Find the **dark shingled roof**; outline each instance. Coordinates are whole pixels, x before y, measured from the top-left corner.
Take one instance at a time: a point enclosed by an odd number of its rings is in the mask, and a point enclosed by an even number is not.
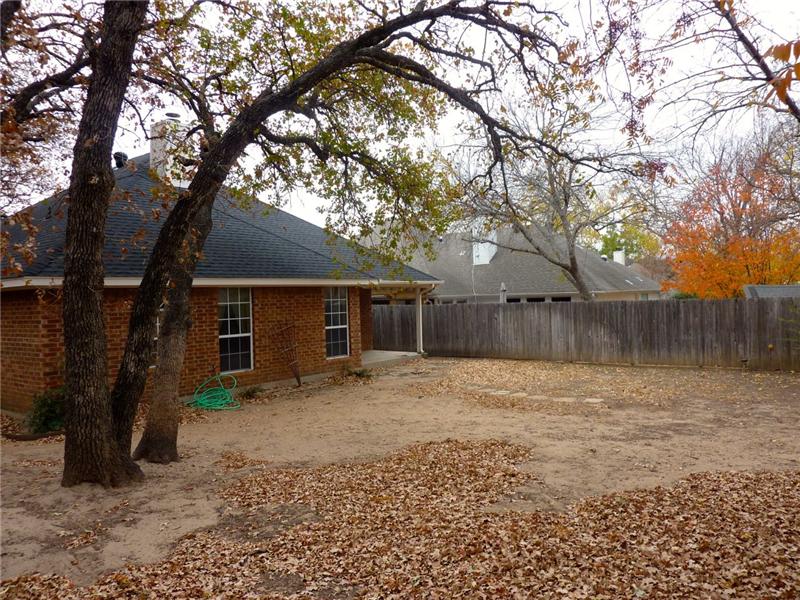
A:
[[[761,298],[800,298],[800,284],[778,285],[750,284],[743,286],[745,296],[752,299]]]
[[[410,262],[414,267],[430,273],[445,282],[433,291],[432,295],[436,297],[467,297],[475,295],[500,295],[501,284],[505,284],[508,296],[577,295],[577,289],[570,283],[561,269],[540,256],[498,246],[489,264],[473,266],[472,244],[469,240],[469,233],[449,233],[433,245],[437,257],[432,261],[419,254]],[[659,284],[625,266],[609,260],[605,261],[595,252],[578,247],[578,261],[583,270],[589,289],[593,292],[625,292],[654,293],[660,290]],[[498,243],[509,247],[526,248],[526,242],[521,235],[512,233],[510,229],[504,229],[498,232]]]
[[[227,195],[221,192],[215,200],[213,213],[214,227],[205,244],[203,259],[197,265],[195,276],[201,278],[331,279],[379,279],[401,281],[434,281],[430,275],[398,263],[367,265],[367,258],[361,255],[342,238],[332,239],[323,229],[288,213],[256,201],[248,208],[241,207]],[[133,166],[114,170],[117,188],[107,219],[104,259],[106,277],[142,277],[151,247],[167,215],[160,202],[153,198],[152,191],[156,184],[149,176],[149,154],[132,159]],[[17,257],[24,269],[22,277],[63,277],[63,256],[67,207],[62,193],[28,208],[39,231],[36,236],[36,259],[29,264]],[[27,236],[16,224],[9,228],[12,244],[24,242]],[[154,210],[163,213],[156,220]]]

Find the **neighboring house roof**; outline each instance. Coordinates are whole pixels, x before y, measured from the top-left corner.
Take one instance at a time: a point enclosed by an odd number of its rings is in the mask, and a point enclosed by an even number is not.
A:
[[[420,253],[410,262],[414,267],[430,273],[445,282],[434,290],[433,295],[440,297],[460,297],[476,295],[499,295],[501,284],[505,284],[508,295],[564,295],[577,294],[577,290],[569,281],[562,270],[541,256],[498,246],[494,255],[488,264],[473,266],[472,242],[468,241],[469,233],[449,233],[433,244],[436,257],[432,262]],[[659,284],[618,263],[603,260],[597,253],[578,247],[577,255],[590,291],[598,293],[617,292],[659,292]],[[498,232],[498,244],[524,249],[527,243],[521,235],[513,233],[509,228]]]
[[[672,276],[672,270],[668,261],[662,258],[654,257],[645,257],[642,262],[635,262],[629,265],[629,268],[641,276],[646,277],[660,284]]]
[[[800,298],[800,284],[786,285],[759,285],[751,284],[743,286],[744,293],[747,298]]]
[[[256,201],[248,208],[240,207],[228,194],[220,193],[216,198],[213,210],[214,227],[207,240],[195,273],[195,278],[256,279],[306,279],[379,280],[433,282],[432,276],[399,263],[367,265],[367,257],[361,255],[342,238],[333,239],[323,229],[288,213]],[[117,185],[107,219],[104,258],[105,277],[110,278],[135,278],[143,275],[151,248],[167,215],[159,200],[152,197],[156,183],[149,175],[149,154],[132,159],[134,169],[126,167],[114,171]],[[39,231],[36,236],[36,259],[29,264],[17,257],[24,269],[20,278],[63,277],[67,208],[63,193],[28,208]],[[11,245],[24,242],[27,236],[18,225],[9,227]],[[154,210],[163,212],[158,219],[154,219]]]

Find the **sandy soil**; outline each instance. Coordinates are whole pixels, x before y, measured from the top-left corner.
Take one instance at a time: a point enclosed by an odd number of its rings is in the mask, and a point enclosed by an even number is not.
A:
[[[673,483],[689,473],[707,471],[800,469],[800,375],[705,369],[620,368],[505,361],[427,359],[382,370],[368,384],[358,379],[269,392],[238,411],[212,415],[207,421],[181,427],[182,463],[165,466],[143,464],[148,481],[142,486],[109,491],[90,486],[67,489],[58,486],[63,443],[2,443],[2,578],[7,579],[29,572],[59,573],[82,585],[127,563],[154,562],[164,557],[186,533],[230,526],[230,514],[219,491],[266,461],[274,467],[310,466],[375,460],[410,444],[448,439],[473,440],[498,439],[531,448],[533,458],[522,467],[536,476],[493,509],[562,511],[570,503],[590,495]],[[290,526],[301,516],[276,512],[261,525],[276,530]]]

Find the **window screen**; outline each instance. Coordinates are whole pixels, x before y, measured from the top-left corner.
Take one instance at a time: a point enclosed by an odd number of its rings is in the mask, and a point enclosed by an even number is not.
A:
[[[252,337],[251,294],[249,288],[221,288],[219,292],[218,311],[220,367],[222,372],[248,370],[252,368]]]
[[[326,346],[326,356],[329,358],[349,355],[348,307],[347,294],[347,288],[341,287],[325,288],[325,324]]]

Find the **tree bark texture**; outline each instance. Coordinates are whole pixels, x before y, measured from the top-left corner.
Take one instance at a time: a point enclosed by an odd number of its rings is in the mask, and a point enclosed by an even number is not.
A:
[[[157,345],[157,365],[154,380],[154,389],[143,435],[133,454],[133,459],[159,463],[167,463],[179,460],[177,443],[180,415],[179,392],[181,372],[186,350],[188,330],[191,326],[190,301],[194,269],[199,258],[198,243],[204,242],[212,228],[212,205],[208,204],[199,212],[195,221],[196,226],[187,237],[183,260],[178,263],[171,274],[166,305],[162,316]]]
[[[188,302],[183,304],[171,305],[164,311],[164,325],[159,333],[157,348],[157,364],[153,380],[154,390],[147,416],[144,432],[133,454],[133,460],[143,459],[149,462],[164,464],[179,460],[177,440],[180,411],[178,395],[178,387],[186,346],[186,334],[189,318]]]
[[[102,257],[106,216],[115,181],[111,167],[111,154],[122,103],[128,84],[136,41],[146,13],[147,2],[110,2],[105,5],[101,41],[92,58],[92,76],[83,110],[74,151],[70,185],[63,288],[63,320],[64,326],[66,405],[64,465],[62,485],[70,486],[85,482],[99,483],[104,486],[117,486],[141,477],[141,471],[120,448],[113,434],[112,413],[108,395],[106,343],[103,309],[104,274]]]
[[[573,244],[570,249],[570,268],[566,270],[577,290],[582,300],[587,301],[593,301],[594,299],[586,283],[581,269],[578,263]]]

